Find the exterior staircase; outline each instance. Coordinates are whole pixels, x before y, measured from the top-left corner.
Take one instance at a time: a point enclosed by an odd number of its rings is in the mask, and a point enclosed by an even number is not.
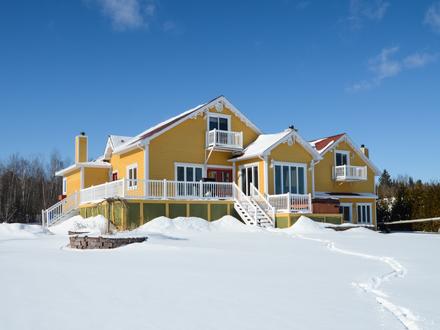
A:
[[[275,210],[267,201],[261,193],[251,184],[250,188],[251,192],[250,196],[245,195],[243,191],[234,183],[233,185],[234,199],[234,208],[244,222],[246,224],[266,228],[270,228],[274,227]]]
[[[47,209],[42,211],[42,226],[47,228],[55,224],[63,221],[71,217],[79,214],[78,205],[79,207],[79,193],[75,192]]]

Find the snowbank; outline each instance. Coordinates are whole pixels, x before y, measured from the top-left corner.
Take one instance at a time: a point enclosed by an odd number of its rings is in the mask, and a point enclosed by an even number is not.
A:
[[[146,234],[151,233],[157,233],[169,235],[172,234],[193,234],[211,232],[242,232],[256,230],[253,227],[247,226],[232,216],[225,216],[220,219],[212,222],[207,221],[203,219],[195,217],[179,217],[172,219],[165,217],[159,217],[152,220],[140,227],[130,232],[137,235],[142,233]]]
[[[68,231],[81,232],[87,232],[91,234],[103,234],[107,233],[108,223],[107,219],[101,215],[84,219],[84,218],[79,215],[68,219],[60,223],[50,227],[49,229],[52,233],[60,235],[68,235]]]
[[[38,234],[44,233],[43,228],[39,225],[31,225],[16,223],[0,223],[0,239],[21,238],[34,238]]]
[[[318,234],[324,232],[322,231],[327,231],[329,230],[325,228],[325,224],[320,223],[316,222],[309,218],[304,216],[301,216],[295,223],[295,224],[290,227],[283,230],[284,231],[289,233],[304,234]]]

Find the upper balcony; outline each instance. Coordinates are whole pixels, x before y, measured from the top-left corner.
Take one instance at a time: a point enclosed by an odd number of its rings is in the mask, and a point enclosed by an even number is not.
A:
[[[334,177],[334,180],[342,182],[365,181],[367,180],[367,166],[356,166],[342,165],[340,166],[335,166],[334,169],[333,173]]]
[[[226,131],[214,129],[208,132],[207,131],[206,142],[206,148],[211,148],[218,149],[239,151],[243,149],[243,132]]]

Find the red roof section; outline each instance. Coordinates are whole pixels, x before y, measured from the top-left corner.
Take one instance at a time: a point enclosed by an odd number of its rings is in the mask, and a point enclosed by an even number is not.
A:
[[[342,134],[339,134],[311,141],[310,142],[315,148],[315,149],[320,153],[324,152],[326,149],[332,145],[342,137],[346,134],[344,133],[340,133]]]

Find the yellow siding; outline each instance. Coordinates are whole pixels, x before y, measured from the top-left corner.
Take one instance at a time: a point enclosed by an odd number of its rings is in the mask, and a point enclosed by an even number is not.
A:
[[[65,176],[67,183],[67,192],[66,190],[67,196],[68,196],[75,192],[80,190],[81,186],[80,179],[81,181],[81,173],[79,169],[74,171],[73,171],[68,174]]]
[[[275,194],[274,183],[274,174],[275,168],[270,166],[272,161],[288,162],[293,163],[303,163],[307,165],[307,171],[306,169],[307,177],[307,193],[312,193],[312,180],[311,171],[309,171],[310,163],[313,158],[311,154],[301,145],[299,143],[295,143],[291,145],[287,143],[282,143],[272,150],[269,156],[268,163],[269,163],[268,174],[268,184],[269,194]]]
[[[87,136],[76,136],[75,141],[75,161],[76,163],[83,162],[87,162],[88,160],[87,150],[88,146],[87,140]]]
[[[113,172],[117,171],[119,180],[127,176],[127,167],[133,164],[137,164],[138,168],[138,179],[144,179],[144,150],[139,148],[123,154],[119,155],[112,155],[110,162],[112,166],[112,170]]]
[[[207,126],[207,120],[206,115],[200,115],[193,119],[189,119],[177,126],[165,132],[151,141],[149,147],[150,152],[149,155],[149,169],[150,179],[164,179],[175,180],[175,162],[186,163],[203,164],[208,153],[205,149]],[[231,131],[243,131],[244,146],[256,139],[257,134],[229,110],[226,107],[221,114],[226,114],[231,115]],[[208,165],[212,165],[233,166],[228,160],[233,156],[230,152],[213,151],[208,161]]]
[[[375,175],[372,169],[368,167],[367,181],[351,182],[336,182],[333,178],[333,168],[336,164],[334,159],[335,155],[333,151],[329,151],[324,155],[324,159],[319,162],[315,167],[315,190],[322,192],[333,192],[374,193],[375,191]],[[334,149],[341,150],[350,151],[350,165],[355,166],[366,166],[365,162],[360,157],[346,142],[342,142]]]
[[[84,188],[90,187],[91,186],[95,186],[109,181],[109,171],[111,170],[104,168],[84,168]]]

